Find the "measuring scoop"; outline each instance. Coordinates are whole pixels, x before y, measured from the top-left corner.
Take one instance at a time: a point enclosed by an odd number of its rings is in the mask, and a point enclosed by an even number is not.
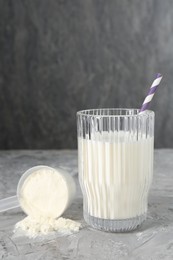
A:
[[[24,212],[28,215],[31,213],[28,211],[28,207],[23,204],[25,203],[22,203],[22,192],[21,192],[23,187],[29,179],[32,174],[36,174],[39,170],[39,174],[45,173],[44,174],[43,178],[44,177],[46,173],[56,173],[58,178],[57,179],[57,191],[59,192],[58,196],[58,200],[55,206],[56,207],[58,207],[58,212],[56,217],[58,217],[63,214],[64,211],[69,207],[73,200],[75,196],[76,190],[76,186],[73,177],[66,172],[64,170],[50,167],[49,166],[39,165],[40,166],[35,166],[27,170],[21,177],[18,183],[17,190],[17,195],[0,200],[0,212],[2,212],[19,207],[21,207]],[[38,194],[36,194],[36,195],[40,196],[39,191],[39,182],[38,185]],[[45,205],[45,213],[46,211],[46,207],[48,208],[49,205]],[[59,203],[61,199],[63,199],[63,203]],[[45,189],[46,191],[46,186]],[[31,192],[32,194],[32,189]]]

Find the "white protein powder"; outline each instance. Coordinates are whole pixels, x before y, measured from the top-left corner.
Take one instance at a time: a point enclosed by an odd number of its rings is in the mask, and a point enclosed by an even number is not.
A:
[[[44,218],[37,220],[29,216],[16,224],[14,232],[17,232],[19,228],[20,229],[25,232],[25,235],[31,238],[34,238],[40,235],[46,235],[51,232],[57,231],[62,234],[64,235],[68,234],[66,235],[76,232],[78,232],[81,226],[81,224],[75,221],[68,219],[63,218],[61,217],[57,219],[48,219]]]
[[[20,188],[18,194],[20,204],[22,208],[28,216],[21,221],[17,223],[15,227],[15,231],[19,229],[26,231],[26,235],[30,237],[35,237],[42,234],[46,234],[53,231],[56,231],[68,233],[75,232],[79,231],[80,223],[67,219],[62,218],[56,219],[61,216],[70,203],[75,192],[75,185],[73,180],[71,176],[63,174],[57,170],[46,166],[38,169],[32,173],[25,179]]]
[[[64,211],[67,206],[69,198],[68,194],[67,185],[66,181],[61,174],[52,168],[46,167],[37,170],[29,175],[25,180],[21,187],[19,194],[19,201],[22,208],[26,214],[36,219],[40,219],[40,217],[44,218],[56,218],[60,216]]]

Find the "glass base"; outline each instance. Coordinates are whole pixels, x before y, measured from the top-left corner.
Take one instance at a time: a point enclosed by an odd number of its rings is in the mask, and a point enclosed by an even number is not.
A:
[[[132,231],[138,228],[146,219],[146,213],[140,216],[135,217],[133,218],[117,220],[113,220],[97,218],[92,216],[87,213],[84,212],[84,218],[87,223],[94,228],[102,231],[113,232],[127,232]]]

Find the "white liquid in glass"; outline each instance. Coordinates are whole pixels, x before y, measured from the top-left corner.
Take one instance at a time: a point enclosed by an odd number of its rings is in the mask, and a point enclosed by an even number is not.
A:
[[[109,132],[95,133],[90,139],[86,137],[85,139],[80,137],[78,139],[79,169],[79,178],[83,193],[84,199],[84,209],[89,215],[97,218],[114,220],[116,219],[120,220],[137,217],[147,212],[147,206],[148,194],[153,174],[153,142],[154,138],[144,135],[136,136],[136,134],[132,134],[124,131],[118,132]]]

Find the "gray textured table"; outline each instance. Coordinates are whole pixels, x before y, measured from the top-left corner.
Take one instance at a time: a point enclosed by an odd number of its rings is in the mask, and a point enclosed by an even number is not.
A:
[[[115,234],[117,233],[107,233],[94,230],[85,224],[82,215],[82,197],[79,185],[76,199],[70,208],[66,212],[64,216],[81,222],[85,226],[79,233],[67,236],[60,236],[56,234],[44,238],[30,239],[23,237],[16,237],[13,233],[13,228],[16,222],[22,219],[24,215],[20,208],[3,213],[0,213],[0,259],[19,259],[23,260],[54,259],[62,260],[69,259],[97,259],[101,260],[118,259],[151,259],[155,260],[164,259],[173,259],[173,150],[155,150],[155,157],[154,178],[152,187],[149,198],[149,212],[147,220],[140,229],[131,233]],[[30,167],[39,164],[46,164],[52,166],[60,166],[69,171],[75,177],[77,184],[77,151],[0,151],[0,198],[14,195],[18,181],[22,173]]]

